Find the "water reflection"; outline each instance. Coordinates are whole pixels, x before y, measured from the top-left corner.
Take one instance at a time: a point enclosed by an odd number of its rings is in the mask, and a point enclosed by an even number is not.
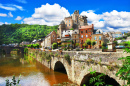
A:
[[[40,63],[36,61],[30,57],[20,54],[22,55],[12,55],[8,54],[10,55],[1,55],[0,60],[0,86],[5,86],[5,81],[7,77],[10,81],[12,79],[13,75],[15,75],[17,80],[19,76],[21,73],[21,78],[20,85],[23,86],[48,86],[59,83],[66,82],[71,82],[68,79],[67,75],[62,73],[56,72],[55,72],[52,70],[51,70]]]

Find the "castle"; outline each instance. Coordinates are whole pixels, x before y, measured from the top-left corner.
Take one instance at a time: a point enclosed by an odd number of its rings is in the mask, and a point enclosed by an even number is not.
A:
[[[63,30],[69,30],[73,28],[73,29],[77,29],[81,27],[82,26],[88,25],[87,22],[87,17],[82,15],[79,15],[79,10],[75,10],[73,14],[71,15],[73,16],[65,17],[64,20],[62,20],[57,30],[58,38],[61,38]]]

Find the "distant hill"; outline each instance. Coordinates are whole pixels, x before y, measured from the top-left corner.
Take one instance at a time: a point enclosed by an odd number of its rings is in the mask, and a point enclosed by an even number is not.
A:
[[[58,25],[54,26],[40,25],[36,25],[20,24],[14,24],[6,25],[4,24],[0,26],[0,44],[4,44],[15,43],[21,43],[23,41],[30,41],[30,42],[34,39],[38,39],[43,38],[52,31],[55,30],[53,31],[57,31]]]

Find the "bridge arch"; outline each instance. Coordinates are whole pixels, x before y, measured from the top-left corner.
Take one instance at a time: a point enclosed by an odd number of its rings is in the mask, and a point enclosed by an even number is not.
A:
[[[55,57],[57,58],[52,58],[51,62],[52,60],[51,67],[54,71],[57,71],[67,74],[67,75],[70,80],[71,76],[71,72],[69,71],[71,71],[71,67],[66,60],[62,58],[59,58]]]
[[[10,48],[10,52],[14,49],[18,49],[18,52],[19,50],[22,54],[23,51],[19,48],[15,47],[17,48],[13,47],[15,48]]]
[[[104,84],[115,86],[120,86],[120,85],[116,80],[112,78],[107,75],[105,75],[100,79],[104,79],[102,80],[106,83]],[[90,84],[89,82],[90,78],[95,77],[95,75],[92,75],[89,73],[85,75],[82,80],[80,84],[80,86],[83,86],[85,84],[87,86],[87,85],[92,86],[94,86],[94,83]],[[102,73],[96,72],[96,76],[100,75]]]
[[[89,69],[92,68],[92,71],[95,71],[96,69],[96,73],[99,74],[104,73],[106,78],[110,80],[111,80],[117,84],[113,86],[118,86],[119,83],[121,86],[122,83],[120,79],[119,81],[119,77],[116,77],[115,73],[116,75],[116,71],[111,71],[105,66],[100,66],[99,64],[95,65],[91,64],[92,65],[87,66],[89,65],[86,65],[86,68],[82,71],[81,72],[78,79],[78,84],[81,86],[83,86],[83,83],[88,83],[84,81],[87,81],[89,76],[90,79],[90,73]]]
[[[1,47],[1,49],[3,49],[7,54],[11,54],[9,53],[14,49],[19,49],[21,53],[24,53],[24,48],[22,47],[16,47],[4,46],[6,47]]]
[[[62,72],[63,73],[67,74],[66,70],[62,62],[58,61],[55,63],[54,71]]]

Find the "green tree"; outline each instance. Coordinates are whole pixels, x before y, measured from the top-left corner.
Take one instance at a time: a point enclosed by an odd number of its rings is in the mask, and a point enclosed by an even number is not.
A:
[[[74,30],[74,28],[69,29],[72,30]]]
[[[95,41],[91,41],[91,45],[93,46],[97,43]]]
[[[88,45],[91,45],[91,40],[89,38],[84,42]]]
[[[79,43],[75,43],[77,44],[74,46],[78,47],[79,45]]]
[[[82,45],[85,47],[88,45],[85,43]]]
[[[53,49],[56,49],[57,47],[57,43],[53,43],[52,46]]]
[[[121,78],[119,79],[126,80],[127,81],[127,85],[130,85],[130,56],[126,56],[126,57],[119,58],[118,60],[122,60],[123,64],[122,62],[122,65],[116,74],[116,76],[119,76]],[[124,52],[130,53],[130,49],[126,48],[125,47]]]

